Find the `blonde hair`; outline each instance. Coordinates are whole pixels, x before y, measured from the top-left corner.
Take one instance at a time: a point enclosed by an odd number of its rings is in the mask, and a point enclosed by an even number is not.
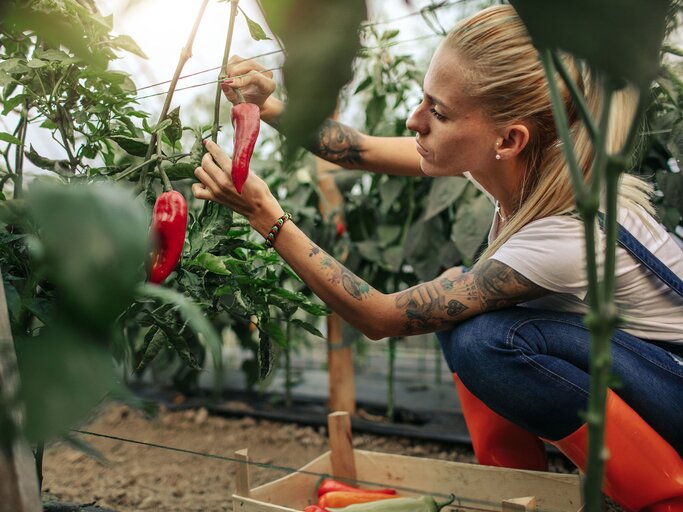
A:
[[[529,126],[530,140],[521,155],[525,162],[526,170],[519,201],[519,207],[478,260],[483,261],[489,257],[515,233],[532,221],[550,216],[577,213],[570,175],[555,128],[550,97],[545,74],[536,49],[532,44],[525,27],[512,6],[502,5],[488,8],[463,21],[450,32],[443,44],[457,52],[467,68],[463,78],[469,95],[480,103],[484,112],[498,127],[502,128],[514,122],[523,122]],[[634,89],[624,88],[613,96],[608,133],[607,146],[609,153],[621,150],[636,109],[637,95]],[[575,109],[564,83],[557,79],[568,116],[576,155],[585,180],[590,179],[593,154],[590,136]],[[585,96],[587,105],[594,118],[598,118],[603,98],[601,87],[592,72],[570,56],[562,55],[563,62]],[[638,213],[644,208],[649,213],[654,212],[650,203],[651,188],[647,183],[632,175],[624,174],[619,187],[620,205]]]

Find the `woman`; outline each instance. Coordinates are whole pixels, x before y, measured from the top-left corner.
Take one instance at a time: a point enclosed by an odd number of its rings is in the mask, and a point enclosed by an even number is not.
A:
[[[306,237],[291,219],[281,221],[272,245],[306,283],[329,306],[371,339],[436,331],[454,376],[479,462],[540,470],[547,466],[541,438],[555,445],[580,467],[585,470],[586,430],[583,417],[588,395],[589,336],[582,322],[587,289],[584,273],[583,226],[577,218],[569,178],[554,125],[546,81],[537,54],[512,6],[495,6],[460,23],[438,47],[424,79],[424,98],[406,124],[417,134],[415,138],[373,138],[330,120],[321,128],[316,154],[347,167],[405,175],[468,176],[497,203],[488,248],[469,273],[452,267],[436,279],[395,294],[381,293],[350,272]],[[622,385],[608,392],[606,442],[611,454],[606,468],[605,492],[629,510],[683,511],[683,299],[619,247],[616,297],[624,321],[613,337],[613,368]],[[254,228],[265,237],[284,212],[263,181],[252,173],[239,196],[229,179],[230,158],[216,145],[207,142],[209,152],[195,173],[200,182],[192,187],[195,197],[219,202],[245,215]],[[647,186],[633,176],[623,176],[620,192],[619,222],[679,277],[683,275],[683,257],[675,241],[652,219]],[[262,119],[275,125],[283,105],[269,94],[275,89],[271,77],[251,62],[229,65],[228,76],[251,74],[227,82],[261,107]],[[623,142],[634,108],[634,95],[626,89],[615,98],[608,146],[616,150]],[[592,158],[589,139],[564,93],[581,165],[588,176]],[[600,91],[590,74],[568,57],[565,62],[583,90],[592,111],[600,109]],[[230,87],[225,94],[234,101]]]

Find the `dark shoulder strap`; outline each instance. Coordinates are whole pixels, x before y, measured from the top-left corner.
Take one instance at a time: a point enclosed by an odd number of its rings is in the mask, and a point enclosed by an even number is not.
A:
[[[618,223],[618,235],[617,242],[637,260],[674,291],[683,298],[683,280],[679,277],[640,242],[622,225]],[[600,227],[603,228],[604,222],[604,214],[599,211],[598,216]]]

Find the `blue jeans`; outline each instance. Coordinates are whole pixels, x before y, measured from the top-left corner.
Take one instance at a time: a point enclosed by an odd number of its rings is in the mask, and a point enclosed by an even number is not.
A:
[[[580,315],[516,307],[475,316],[448,331],[437,333],[450,370],[457,373],[467,388],[491,409],[514,423],[543,438],[551,440],[562,439],[583,425],[589,390],[589,334]],[[613,372],[621,383],[609,386],[679,452],[683,454],[683,345],[667,343],[650,343],[617,329],[612,336]]]

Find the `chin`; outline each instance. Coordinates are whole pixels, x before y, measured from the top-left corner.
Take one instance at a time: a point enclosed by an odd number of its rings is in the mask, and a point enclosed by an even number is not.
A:
[[[421,162],[421,169],[423,173],[427,176],[432,177],[442,177],[461,176],[467,171],[458,170],[451,168],[442,168],[437,166],[431,165],[423,160]]]

